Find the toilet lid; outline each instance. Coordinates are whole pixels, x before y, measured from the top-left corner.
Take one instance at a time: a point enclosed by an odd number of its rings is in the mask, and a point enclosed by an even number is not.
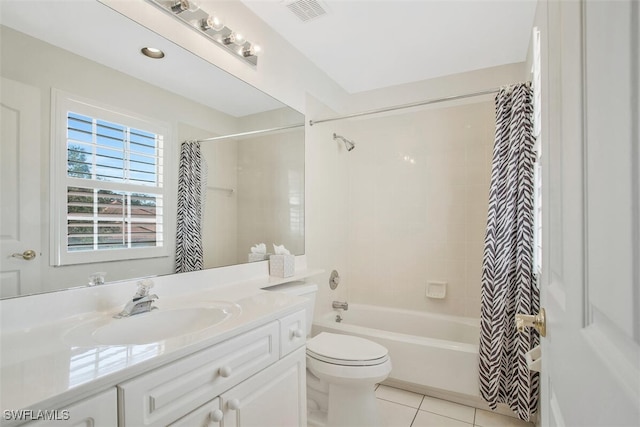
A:
[[[384,363],[388,358],[388,350],[383,346],[369,340],[353,336],[323,332],[315,337],[307,341],[307,355],[321,361],[340,365],[351,366],[369,366]]]

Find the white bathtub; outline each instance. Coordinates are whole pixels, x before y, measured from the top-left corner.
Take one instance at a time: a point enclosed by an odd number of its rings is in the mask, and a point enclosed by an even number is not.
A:
[[[416,385],[418,389],[433,389],[447,393],[459,394],[474,398],[479,397],[478,368],[479,319],[432,314],[414,311],[358,304],[349,304],[349,310],[342,313],[342,323],[336,323],[336,312],[330,312],[313,321],[313,335],[323,331],[348,334],[366,338],[385,346],[389,351],[393,367],[389,380]]]

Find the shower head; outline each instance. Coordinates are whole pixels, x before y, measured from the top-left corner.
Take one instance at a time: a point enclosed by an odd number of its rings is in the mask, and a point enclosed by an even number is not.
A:
[[[348,151],[352,151],[355,147],[355,143],[352,141],[342,136],[338,135],[335,133],[334,132],[333,137],[334,140],[339,139],[343,141],[347,150]]]

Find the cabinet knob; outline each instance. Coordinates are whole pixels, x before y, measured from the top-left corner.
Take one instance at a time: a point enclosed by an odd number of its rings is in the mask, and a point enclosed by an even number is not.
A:
[[[291,331],[291,338],[301,338],[303,335],[303,331],[300,329],[295,329]]]
[[[210,413],[210,417],[211,421],[216,422],[218,422],[222,420],[224,415],[222,411],[220,409],[216,409]]]
[[[227,405],[230,410],[234,410],[234,411],[240,408],[240,403],[239,399],[232,399],[228,401]]]
[[[220,376],[224,378],[228,378],[231,375],[232,371],[231,367],[227,366],[223,366],[219,368],[218,372]]]

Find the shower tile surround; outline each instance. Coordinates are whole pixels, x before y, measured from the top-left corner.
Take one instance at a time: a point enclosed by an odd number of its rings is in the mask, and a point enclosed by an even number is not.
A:
[[[356,142],[356,149],[348,154],[348,278],[348,299],[354,302],[419,310],[459,316],[479,317],[481,266],[490,177],[494,130],[494,102],[490,100],[449,107],[436,107],[352,122],[344,133]],[[424,297],[427,281],[448,282],[446,299],[431,299]]]

